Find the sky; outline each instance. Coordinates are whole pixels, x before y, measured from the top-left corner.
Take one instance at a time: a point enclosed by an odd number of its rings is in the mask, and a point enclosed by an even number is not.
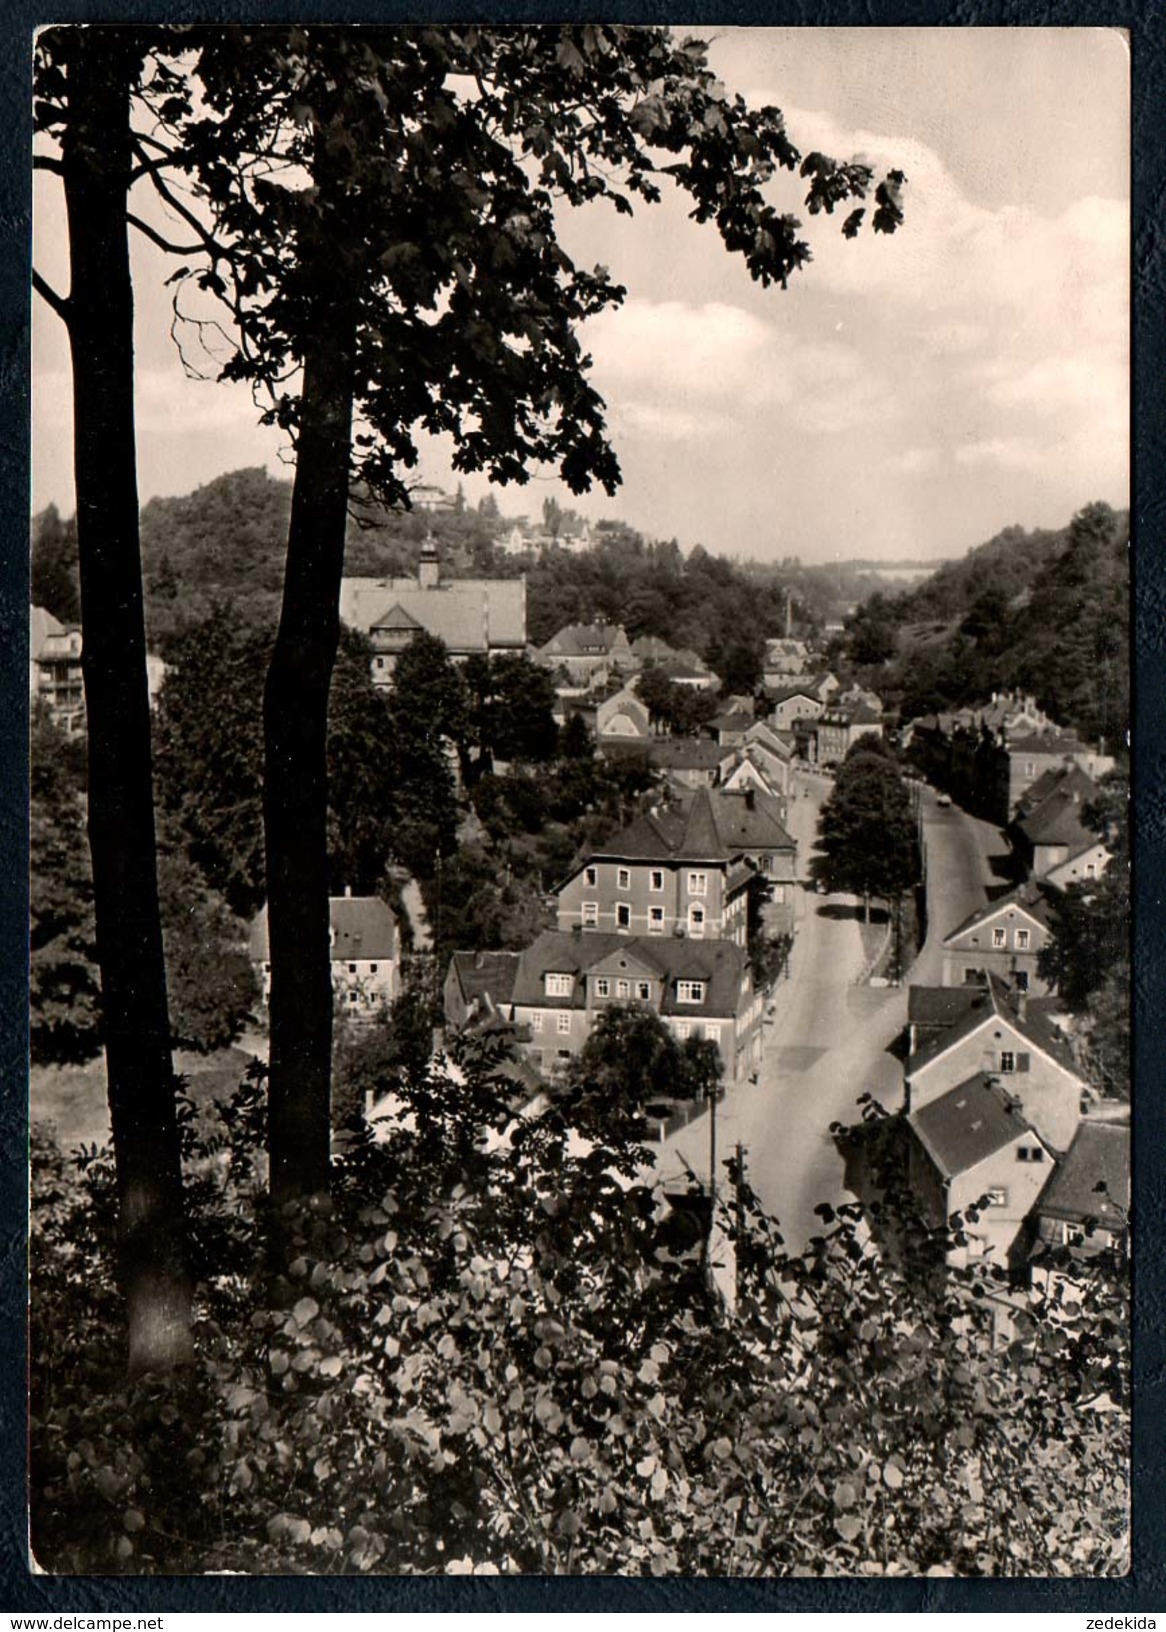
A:
[[[814,259],[784,290],[762,290],[723,249],[714,227],[693,224],[675,194],[627,220],[598,205],[563,213],[562,240],[581,265],[604,264],[629,291],[625,305],[588,322],[582,332],[625,479],[618,495],[574,498],[549,474],[496,493],[503,514],[537,517],[550,496],[594,519],[619,516],[652,537],[756,560],[933,559],[959,555],[1009,525],[1059,527],[1090,500],[1129,503],[1129,60],[1124,36],[1106,29],[726,29],[713,33],[710,61],[729,90],[782,109],[797,147],[906,171],[905,223],[896,235],[842,239],[839,218],[807,218],[799,208],[805,184],[782,172],[769,191],[779,208],[802,216]],[[183,493],[245,464],[291,475],[279,433],[261,429],[247,389],[186,376],[170,335],[169,264],[155,247],[136,237],[134,255],[140,497]],[[38,298],[34,303],[32,507],[73,512],[68,352],[60,322]],[[67,289],[66,236],[55,180],[36,175],[33,261],[59,291]],[[446,447],[428,443],[419,479],[455,487]],[[463,479],[471,503],[488,491],[484,477]]]

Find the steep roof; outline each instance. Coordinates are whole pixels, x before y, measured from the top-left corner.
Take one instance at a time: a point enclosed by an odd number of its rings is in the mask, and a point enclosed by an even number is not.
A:
[[[796,850],[796,844],[781,821],[782,807],[778,798],[759,790],[726,791],[718,788],[711,793],[718,829],[726,845],[732,850]]]
[[[955,988],[912,988],[909,997],[909,1018],[919,1024],[942,1025],[943,994],[950,991],[952,1020],[939,1034],[930,1036],[907,1060],[907,1071],[910,1076],[928,1065],[993,1017],[1000,1020],[1067,1071],[1077,1075],[1077,1067],[1068,1045],[1055,1021],[1058,1000],[1051,998],[1030,998],[1026,994],[1011,991],[1001,980],[991,976],[986,985]],[[934,1013],[937,1017],[929,1022],[921,1018],[924,1012]],[[933,996],[915,998],[917,992],[931,992]],[[964,1007],[961,1013],[958,1000],[964,998]]]
[[[944,946],[950,945],[973,928],[986,924],[1010,909],[1022,911],[1040,927],[1048,928],[1050,915],[1046,894],[1039,881],[1029,881],[972,913],[944,938]]]
[[[1023,818],[1033,813],[1043,801],[1056,791],[1068,792],[1086,799],[1094,797],[1097,791],[1096,784],[1090,776],[1075,763],[1048,767],[1020,796],[1017,802],[1017,814]]]
[[[1070,791],[1058,787],[1044,801],[1017,825],[1030,845],[1064,845],[1074,849],[1083,849],[1097,841],[1099,836],[1082,822],[1080,796]]]
[[[29,646],[30,658],[35,661],[42,649],[48,636],[53,635],[59,636],[65,634],[65,626],[52,614],[47,609],[30,605],[30,635]]]
[[[451,966],[456,975],[467,1005],[487,994],[494,1004],[506,1004],[510,1002],[519,962],[520,954],[516,952],[489,950],[491,951],[453,952]]]
[[[1130,1199],[1130,1135],[1128,1125],[1086,1120],[1080,1124],[1069,1149],[1040,1199],[1037,1209],[1042,1215],[1075,1223],[1094,1219],[1101,1225],[1118,1231],[1125,1228]],[[1097,1189],[1099,1184],[1105,1184],[1104,1192]]]
[[[405,629],[416,631],[422,627],[418,620],[406,611],[398,602],[394,602],[391,608],[377,617],[370,630],[370,634],[377,631],[395,631]]]
[[[341,583],[340,616],[344,623],[367,634],[375,627],[382,627],[388,614],[412,616],[423,629],[443,640],[452,652],[484,651],[496,647],[524,647],[526,643],[526,579],[469,579],[443,580],[433,587],[423,587],[415,577],[371,578],[345,577]]]
[[[330,919],[333,936],[331,957],[333,962],[393,959],[397,951],[396,916],[380,897],[330,897]],[[267,910],[265,905],[252,921],[249,933],[250,955],[254,961],[266,961],[269,957]]]
[[[592,657],[599,655],[608,655],[619,642],[627,639],[621,626],[601,623],[586,624],[571,624],[563,627],[539,649],[540,656],[550,658]]]
[[[642,967],[665,983],[661,1013],[697,1017],[705,1016],[735,1017],[747,958],[743,949],[730,942],[671,937],[633,937],[603,932],[546,930],[521,955],[512,995],[514,1005],[583,1009],[586,1005],[586,994],[578,982],[572,995],[547,999],[544,983],[547,973],[584,974],[622,956],[632,970]],[[678,1002],[674,987],[678,979],[703,981],[707,987],[701,1003]]]
[[[1019,1136],[1037,1137],[1019,1109],[987,1074],[979,1072],[908,1116],[908,1124],[942,1175],[947,1179],[972,1169],[989,1156],[1011,1144]]]

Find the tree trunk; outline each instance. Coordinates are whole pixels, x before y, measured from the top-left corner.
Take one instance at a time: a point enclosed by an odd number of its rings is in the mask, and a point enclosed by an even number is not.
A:
[[[331,1145],[331,1056],[333,1012],[327,856],[327,721],[330,684],[339,641],[339,599],[347,516],[356,320],[352,304],[338,298],[326,301],[305,355],[301,415],[280,623],[264,695],[265,771],[264,800],[268,924],[271,970],[270,1021],[269,1136],[272,1196],[277,1205],[328,1189]]]
[[[121,1282],[126,1296],[131,1371],[169,1368],[192,1358],[191,1295],[184,1250],[183,1203],[163,946],[157,887],[151,747],[139,533],[133,389],[133,305],[126,222],[130,169],[130,90],[139,62],[131,41],[116,31],[78,27],[67,69],[69,120],[62,151],[70,253],[69,335],[72,353],[77,518],[88,739],[88,813],[107,1076],[117,1177]]]

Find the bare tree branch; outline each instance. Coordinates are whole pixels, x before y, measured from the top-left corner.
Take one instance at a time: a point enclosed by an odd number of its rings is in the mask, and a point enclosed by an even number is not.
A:
[[[198,244],[187,246],[177,245],[167,240],[150,225],[132,213],[127,212],[126,221],[165,251],[180,256],[201,254],[204,246]]]
[[[51,287],[34,268],[32,272],[33,287],[67,326],[70,320],[70,306],[68,300],[58,294]]]

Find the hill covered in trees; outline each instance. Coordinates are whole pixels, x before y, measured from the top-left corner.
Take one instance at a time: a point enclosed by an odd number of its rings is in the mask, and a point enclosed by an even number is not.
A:
[[[527,576],[529,639],[540,645],[565,623],[601,619],[623,623],[630,638],[652,634],[697,651],[719,670],[732,660],[738,673],[747,652],[754,668],[764,639],[785,629],[788,594],[796,631],[815,630],[877,587],[879,581],[862,563],[809,567],[792,558],[770,565],[713,556],[699,544],[686,553],[677,540],[653,541],[620,520],[597,523],[592,549],[577,553],[552,545],[532,560],[507,556],[496,545],[514,519],[502,514],[492,493],[474,508],[459,495],[452,510],[387,511],[354,497],[348,532],[345,569],[349,574],[383,576],[415,572],[420,545],[431,528],[449,576]],[[290,505],[290,486],[257,467],[225,474],[184,496],[151,499],[142,509],[141,526],[148,627],[153,645],[160,647],[207,617],[214,606],[225,601],[249,622],[271,626],[278,615]],[[34,588],[39,603],[69,622],[77,617],[75,528],[51,506],[33,519]],[[551,520],[573,520],[568,511]]]
[[[1033,694],[1050,716],[1119,753],[1125,748],[1129,723],[1129,515],[1097,502],[1082,509],[1064,529],[1028,531],[1012,526],[909,591],[894,595],[877,591],[850,618],[835,655],[856,667],[905,718],[981,700],[995,690],[1012,689]]]

